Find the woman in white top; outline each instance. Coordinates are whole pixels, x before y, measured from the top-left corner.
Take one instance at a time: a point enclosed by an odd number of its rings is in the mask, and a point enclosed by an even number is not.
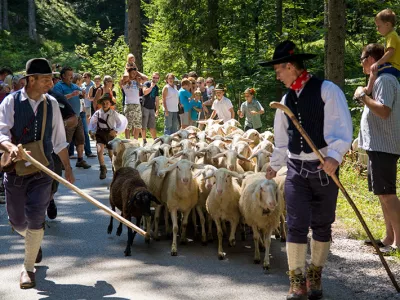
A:
[[[162,90],[162,94],[164,113],[165,118],[164,123],[164,134],[170,135],[174,133],[178,130],[179,123],[178,122],[178,114],[179,94],[177,90],[174,85],[174,81],[175,77],[173,73],[168,73],[166,77],[166,84]]]

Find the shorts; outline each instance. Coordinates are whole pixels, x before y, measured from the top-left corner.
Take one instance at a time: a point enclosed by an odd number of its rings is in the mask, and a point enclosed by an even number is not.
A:
[[[153,109],[148,109],[144,107],[142,107],[142,129],[155,129],[156,127],[155,114],[155,110]]]
[[[107,129],[105,130],[98,129],[95,136],[96,138],[96,143],[99,144],[103,144],[105,145],[107,149],[112,150],[112,146],[110,145],[109,144],[110,141],[114,139],[110,134],[110,130]]]
[[[190,122],[190,114],[189,112],[185,112],[185,113],[179,115],[180,117],[181,122],[181,126],[187,126],[191,125]]]
[[[370,191],[371,191],[376,195],[389,195],[396,194],[396,184],[397,162],[400,156],[396,154],[392,154],[383,152],[373,151],[367,151],[369,159],[367,168],[368,170],[368,186]]]
[[[87,118],[91,117],[92,113],[91,115],[91,107],[85,107],[85,113]]]
[[[142,127],[142,114],[141,105],[139,104],[125,104],[124,109],[124,114],[128,121],[127,129],[129,130],[133,128],[137,128],[141,129]]]
[[[71,143],[72,140],[74,140],[76,146],[83,145],[85,141],[84,132],[82,120],[79,116],[78,118],[78,122],[77,126],[73,127],[65,127],[66,133],[66,138],[68,143]]]

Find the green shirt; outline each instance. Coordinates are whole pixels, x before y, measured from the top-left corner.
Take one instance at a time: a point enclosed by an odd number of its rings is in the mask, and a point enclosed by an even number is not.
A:
[[[248,103],[247,101],[242,103],[240,110],[242,111],[243,115],[245,118],[245,127],[247,126],[252,128],[254,129],[258,129],[262,127],[261,118],[260,114],[254,115],[251,114],[251,111],[255,111],[260,112],[258,111],[264,110],[262,106],[259,102],[259,101],[253,98],[252,102]]]

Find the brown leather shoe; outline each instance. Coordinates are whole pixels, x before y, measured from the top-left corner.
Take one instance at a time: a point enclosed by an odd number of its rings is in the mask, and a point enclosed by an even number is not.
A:
[[[36,263],[40,263],[42,260],[42,250],[40,246],[35,262]]]
[[[36,286],[35,277],[35,276],[34,272],[24,270],[21,272],[20,281],[20,288],[23,289],[28,289],[32,288]]]
[[[311,264],[308,269],[306,273],[306,282],[308,294],[308,299],[313,300],[321,299],[323,295],[321,279],[322,273],[322,267],[317,267],[312,264]]]
[[[290,283],[290,288],[288,294],[286,298],[288,300],[307,300],[307,293],[306,282],[303,274],[302,273],[298,274],[297,275],[295,270],[291,270],[286,273],[289,275]]]

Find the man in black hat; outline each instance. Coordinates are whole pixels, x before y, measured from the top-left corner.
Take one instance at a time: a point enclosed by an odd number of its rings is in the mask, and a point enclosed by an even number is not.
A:
[[[316,78],[306,71],[303,60],[314,58],[313,54],[297,53],[295,44],[289,40],[281,43],[276,47],[272,61],[260,63],[264,66],[273,66],[278,80],[284,83],[289,90],[280,102],[290,108],[325,158],[325,162],[321,165],[318,159],[289,118],[281,111],[276,112],[274,124],[275,148],[271,158],[270,166],[267,170],[267,179],[271,179],[276,176],[277,172],[282,166],[287,165],[288,169],[285,185],[288,233],[287,238],[287,250],[289,270],[290,289],[286,299],[308,299],[318,299],[322,298],[321,273],[329,252],[331,237],[331,224],[334,223],[338,188],[330,177],[337,172],[343,156],[350,149],[352,138],[352,123],[345,96],[339,87],[332,82]],[[311,263],[306,271],[307,237],[310,226],[312,230],[311,247]]]
[[[22,155],[17,147],[18,143],[26,146],[39,143],[42,150],[30,153],[35,159],[47,160],[48,168],[53,169],[51,154],[53,150],[60,158],[65,168],[65,177],[71,184],[75,181],[69,161],[64,126],[58,103],[54,98],[45,94],[53,87],[52,72],[49,62],[42,58],[28,60],[26,67],[27,84],[23,89],[6,97],[0,105],[0,150],[5,151],[6,163],[2,166],[9,166],[12,159],[20,160]],[[30,172],[26,172],[29,165],[17,161],[17,168],[8,168],[4,180],[8,217],[11,224],[18,233],[25,238],[25,255],[24,264],[20,279],[20,288],[25,289],[35,287],[35,272],[34,264],[41,262],[42,254],[40,247],[44,233],[45,214],[51,197],[52,178],[35,168]]]

